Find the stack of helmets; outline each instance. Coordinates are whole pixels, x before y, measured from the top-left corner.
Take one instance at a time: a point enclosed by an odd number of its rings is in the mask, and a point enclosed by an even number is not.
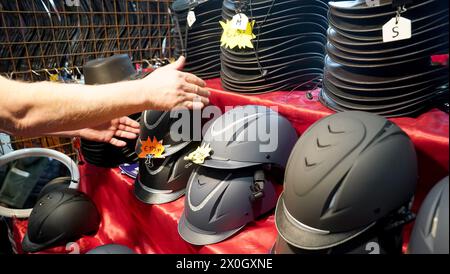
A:
[[[278,201],[275,216],[278,238],[274,248],[275,253],[337,253],[368,252],[365,247],[378,247],[380,252],[389,250],[401,253],[401,231],[404,224],[412,219],[409,209],[416,187],[418,176],[417,159],[413,143],[404,131],[383,117],[366,112],[350,111],[331,115],[315,123],[304,133],[295,146],[287,163],[283,192]],[[370,239],[382,238],[383,234],[397,234],[397,237],[390,237],[394,242],[384,243],[376,241],[371,244]],[[362,244],[362,249],[357,247]]]
[[[236,48],[231,49],[225,46],[221,46],[221,61],[222,65],[221,74],[222,84],[225,89],[236,92],[245,93],[261,93],[273,91],[293,89],[301,84],[306,84],[322,77],[325,51],[327,22],[326,18],[328,7],[325,0],[253,0],[249,1],[223,0],[223,20],[231,20],[238,12],[246,15],[250,21],[254,21],[253,34],[257,37],[252,40],[253,48]]]
[[[411,20],[412,38],[404,40],[383,42],[383,26],[390,20],[396,17],[397,11],[391,0],[380,0],[380,5],[368,5],[366,0],[330,2],[328,39],[324,73],[323,87],[320,97],[321,102],[335,111],[354,110],[367,111],[387,117],[413,116],[429,109],[448,97],[448,68],[440,64],[434,64],[430,61],[432,55],[448,53],[449,32],[448,1],[435,0],[415,1],[405,7],[406,11],[401,13],[401,17]]]
[[[213,122],[206,132],[201,146],[197,152],[201,157],[195,163],[199,164],[189,179],[186,195],[184,212],[178,224],[178,232],[184,240],[195,245],[213,244],[224,240],[235,234],[247,224],[274,208],[276,203],[276,194],[274,184],[267,179],[265,171],[270,168],[273,172],[277,168],[284,169],[290,152],[298,138],[295,130],[287,120],[276,112],[266,107],[249,105],[232,109]]]
[[[148,204],[162,204],[174,201],[184,195],[187,183],[194,166],[190,161],[184,160],[184,157],[195,150],[199,143],[193,141],[193,127],[192,112],[187,110],[181,110],[177,112],[183,115],[190,115],[185,117],[189,117],[189,130],[176,131],[172,128],[177,121],[184,122],[181,118],[171,117],[170,112],[155,111],[147,110],[142,113],[140,124],[141,124],[140,135],[136,151],[139,156],[143,150],[141,142],[155,140],[162,143],[164,147],[164,151],[161,158],[148,159],[141,157],[139,159],[139,173],[135,181],[134,190],[135,196],[141,201]]]
[[[83,71],[85,79],[85,84],[90,85],[106,84],[135,79],[139,77],[138,73],[134,69],[130,58],[125,54],[120,55],[116,55],[106,58],[96,59],[86,63],[83,67]],[[123,163],[130,163],[138,161],[135,151],[136,140],[132,140],[118,137],[115,137],[126,142],[126,146],[120,148],[107,143],[103,143],[82,139],[81,140],[81,151],[85,160],[91,164],[102,167],[115,167]],[[138,120],[140,116],[140,112],[139,114],[134,114],[129,116],[131,119]]]
[[[220,42],[221,30],[219,22],[221,19],[221,14],[222,0],[177,0],[172,4],[171,9],[173,14],[175,47],[175,56],[182,55],[186,57],[186,64],[183,71],[192,73],[204,79],[217,78],[220,76]],[[188,21],[188,13],[192,11],[195,15],[195,20],[189,28]]]

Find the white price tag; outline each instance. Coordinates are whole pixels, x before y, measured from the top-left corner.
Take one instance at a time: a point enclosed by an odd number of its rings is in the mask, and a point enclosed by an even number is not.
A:
[[[389,42],[402,40],[406,39],[410,39],[412,34],[411,25],[411,20],[401,17],[396,18],[394,17],[383,26],[383,42]]]
[[[243,13],[239,13],[232,17],[231,27],[235,29],[242,30],[246,31],[249,20],[248,17],[244,14]]]
[[[189,27],[190,27],[194,24],[196,20],[196,16],[194,11],[189,11],[187,17],[187,22]]]

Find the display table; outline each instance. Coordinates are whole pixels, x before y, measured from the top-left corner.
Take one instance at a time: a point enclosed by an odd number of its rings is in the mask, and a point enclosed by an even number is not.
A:
[[[140,202],[133,196],[133,180],[121,174],[118,169],[104,169],[85,164],[80,166],[81,178],[81,190],[93,198],[102,215],[102,220],[100,228],[97,234],[90,237],[85,237],[77,241],[81,254],[99,245],[111,243],[127,245],[138,253],[268,253],[276,238],[276,232],[273,213],[268,214],[256,222],[248,225],[240,233],[225,241],[217,244],[205,246],[194,246],[183,241],[177,231],[177,223],[182,213],[184,204],[184,197],[171,203],[163,205],[147,205]],[[416,210],[431,187],[442,178],[448,174],[449,166],[449,116],[440,110],[434,109],[416,118],[397,118],[392,120],[404,130],[412,139],[416,147],[419,163],[419,172],[420,178],[414,208]],[[323,117],[333,113],[318,102],[317,91],[313,92],[314,97],[311,101],[307,99],[304,92],[276,92],[268,94],[248,96],[219,91],[213,91],[211,95],[211,103],[220,107],[253,104],[277,107],[279,112],[293,123],[299,134],[303,132],[313,123]],[[17,251],[21,253],[20,243],[26,230],[27,220],[14,220],[14,235]],[[71,248],[60,247],[47,250],[41,253],[69,253]],[[220,83],[218,79],[207,81],[210,88],[220,89]],[[404,238],[408,239],[409,228]],[[277,188],[281,193],[282,185]]]

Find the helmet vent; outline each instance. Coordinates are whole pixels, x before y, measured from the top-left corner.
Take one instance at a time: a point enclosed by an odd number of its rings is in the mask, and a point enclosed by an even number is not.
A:
[[[340,180],[335,186],[329,195],[326,202],[323,207],[321,217],[323,216],[334,208],[336,201],[337,197],[337,193],[346,177],[347,177],[348,171],[347,172]]]
[[[313,167],[317,165],[317,162],[313,162],[307,159],[309,158],[305,157],[304,160],[305,158],[305,166],[308,167]]]
[[[437,234],[437,230],[439,222],[439,210],[438,212],[440,202],[442,197],[443,192],[441,192],[438,200],[434,206],[432,218],[431,220],[429,229],[428,234],[429,235],[434,238],[435,238]]]
[[[316,140],[317,147],[321,149],[330,147],[333,145],[329,144],[322,144],[319,139],[318,137]]]
[[[225,213],[224,213],[220,215],[218,214],[217,210],[227,189],[229,185],[227,185],[219,196],[218,198],[215,202],[211,210],[211,213],[209,218],[210,222],[209,220],[210,223],[215,221],[219,219],[223,216],[227,214]]]
[[[329,133],[334,134],[342,134],[346,132],[344,131],[334,130],[332,129],[330,124],[329,123],[327,127],[329,132]]]

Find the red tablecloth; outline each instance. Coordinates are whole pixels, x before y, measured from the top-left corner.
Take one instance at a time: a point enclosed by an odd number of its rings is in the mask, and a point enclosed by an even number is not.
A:
[[[87,164],[80,167],[81,175],[81,190],[93,198],[102,215],[102,222],[98,233],[91,237],[85,237],[76,242],[80,245],[80,252],[83,253],[99,245],[110,243],[124,244],[132,248],[139,253],[267,253],[274,243],[276,236],[273,214],[269,214],[257,222],[250,224],[239,234],[223,242],[214,245],[204,246],[193,246],[183,241],[177,233],[177,222],[183,212],[184,198],[165,205],[146,205],[136,200],[133,193],[133,181],[123,175],[116,169],[102,169]],[[408,133],[414,142],[418,154],[420,178],[414,208],[417,209],[427,192],[435,183],[448,174],[449,166],[449,115],[435,109],[416,118],[397,118],[392,120]],[[278,107],[278,111],[292,122],[300,135],[313,123],[324,116],[334,113],[318,103],[316,90],[313,101],[306,99],[305,92],[276,92],[268,94],[248,96],[220,91],[213,91],[211,97],[211,103],[220,107],[240,105],[254,104]],[[14,235],[19,253],[21,250],[20,243],[26,230],[27,220],[14,220]],[[42,253],[68,253],[65,247],[49,249]],[[207,81],[211,88],[221,89],[218,79]]]

